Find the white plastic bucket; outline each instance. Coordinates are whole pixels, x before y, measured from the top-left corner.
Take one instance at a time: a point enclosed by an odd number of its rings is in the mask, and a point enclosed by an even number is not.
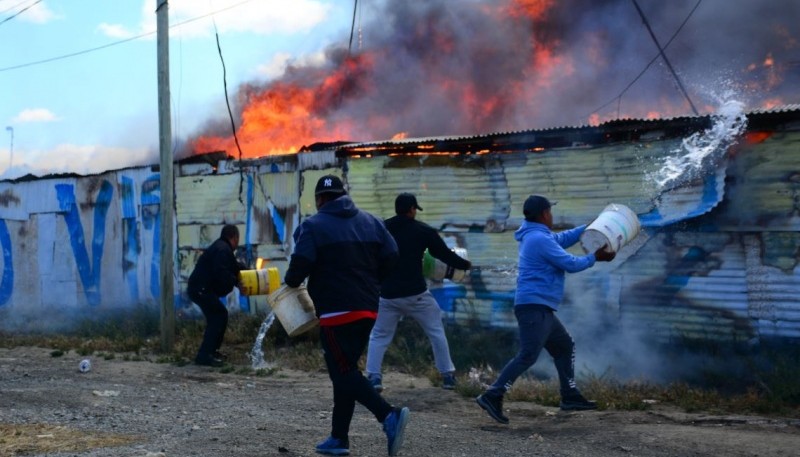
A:
[[[242,294],[247,296],[258,295],[266,295],[277,290],[280,286],[280,276],[277,268],[273,267],[267,269],[247,270],[240,271],[240,276],[241,290]]]
[[[466,276],[467,271],[454,268],[435,258],[426,250],[423,257],[423,276],[434,281],[440,282],[446,279],[456,282],[462,281]],[[467,249],[456,247],[452,249],[456,254],[465,259],[468,259],[467,254]]]
[[[614,252],[618,252],[624,246],[636,237],[640,230],[640,223],[636,214],[627,206],[619,204],[609,204],[600,214],[586,229],[581,236],[580,240],[584,250],[588,253],[592,253],[606,245]]]
[[[313,302],[308,294],[305,285],[294,288],[283,284],[279,289],[268,295],[267,299],[270,306],[289,336],[292,337],[299,335],[315,327],[318,323]]]

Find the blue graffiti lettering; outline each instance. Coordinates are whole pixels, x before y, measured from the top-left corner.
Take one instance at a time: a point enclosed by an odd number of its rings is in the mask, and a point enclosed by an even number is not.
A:
[[[94,208],[94,219],[92,243],[92,258],[90,262],[85,244],[84,233],[74,193],[74,186],[70,184],[59,184],[55,185],[58,201],[69,232],[72,249],[87,300],[90,305],[95,306],[100,303],[100,290],[99,290],[104,242],[105,238],[105,222],[107,213],[113,194],[113,187],[108,181],[103,180]]]
[[[160,297],[160,192],[160,174],[154,174],[143,181],[142,186],[141,200],[142,206],[142,221],[145,228],[153,230],[153,239],[150,278],[150,288],[152,297],[156,299]]]
[[[12,251],[12,245],[7,225],[4,219],[0,219],[0,244],[2,247],[4,267],[3,265],[2,282],[0,282],[0,307],[6,304],[10,298],[13,292],[14,275]]]
[[[123,261],[123,271],[130,291],[130,295],[134,301],[139,301],[139,289],[137,268],[140,249],[139,242],[139,232],[134,199],[134,190],[133,186],[134,182],[131,178],[123,176],[121,179],[121,197],[123,225],[125,231]]]

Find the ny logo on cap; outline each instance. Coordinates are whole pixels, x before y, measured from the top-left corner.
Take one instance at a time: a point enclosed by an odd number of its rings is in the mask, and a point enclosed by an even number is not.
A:
[[[332,187],[332,179],[329,178],[324,180],[324,187]]]

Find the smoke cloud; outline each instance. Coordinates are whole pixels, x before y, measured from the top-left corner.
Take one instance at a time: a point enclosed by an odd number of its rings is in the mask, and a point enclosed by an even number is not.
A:
[[[377,141],[400,135],[411,137],[486,133],[593,124],[617,118],[645,118],[693,115],[690,107],[630,0],[505,0],[501,1],[387,0],[367,3],[361,10],[362,27],[350,51],[344,36],[340,45],[327,49],[323,63],[289,65],[281,77],[268,81],[254,81],[239,88],[234,97],[236,126],[247,157],[287,151],[318,141]],[[798,102],[797,82],[800,78],[800,35],[794,18],[800,17],[800,4],[791,0],[772,2],[738,2],[735,8],[724,0],[707,0],[699,3],[695,0],[638,1],[662,47],[700,114],[711,114],[717,106],[717,93],[733,89],[746,110]],[[197,137],[187,143],[194,153],[223,148],[236,155],[227,118],[212,118]],[[655,57],[654,63],[635,81]]]

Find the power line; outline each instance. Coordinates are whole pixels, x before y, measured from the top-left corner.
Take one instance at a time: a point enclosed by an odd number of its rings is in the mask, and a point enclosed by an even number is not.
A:
[[[632,0],[633,3],[637,10],[651,37],[659,51],[662,58],[675,79],[680,89],[690,106],[695,115],[699,114],[683,85],[681,80],[672,66],[657,38],[651,28],[649,22],[638,4],[637,0]]]
[[[17,3],[1,11],[0,12],[0,13],[4,13],[17,7],[25,3],[30,2],[30,0],[24,0],[22,1]],[[4,1],[5,0],[0,0],[0,1]]]
[[[37,0],[36,2],[27,6],[16,13],[12,15],[1,21],[0,20],[0,25],[4,24],[5,23],[18,16],[24,12],[42,1],[43,0]]]
[[[351,26],[351,27],[348,50],[348,56],[350,53],[352,48],[352,44],[354,33],[356,18],[356,16],[358,8],[358,0],[354,0],[353,16]]]
[[[592,111],[582,118],[585,118],[594,113],[598,112],[607,106],[615,102],[615,100],[618,104],[617,113],[617,117],[619,117],[619,106],[623,95],[643,76],[652,65],[661,55],[661,53],[657,53],[648,63],[640,73],[616,96]],[[699,6],[703,0],[698,0],[694,7],[692,9],[664,46],[663,49],[667,49],[683,28]]]
[[[0,68],[0,72],[4,72],[60,60],[96,51],[121,44],[155,34],[155,30],[104,45],[72,53],[46,59],[8,67]],[[172,25],[169,28],[179,27],[187,24],[237,7],[254,0],[244,0],[244,1],[222,9],[194,18]]]
[[[227,84],[226,69],[223,56],[215,21],[214,20],[214,25],[217,48],[222,66],[223,74],[223,86],[226,104],[231,125],[232,133],[239,155],[239,160],[241,164],[243,154],[241,149],[236,130],[236,126],[233,117],[231,107],[229,101]],[[240,165],[239,170],[240,174],[239,197],[240,203],[244,203],[242,199],[244,176],[244,170]]]

